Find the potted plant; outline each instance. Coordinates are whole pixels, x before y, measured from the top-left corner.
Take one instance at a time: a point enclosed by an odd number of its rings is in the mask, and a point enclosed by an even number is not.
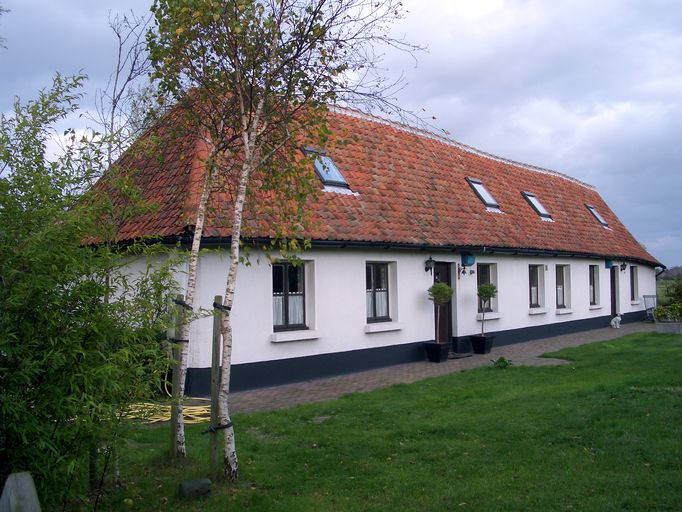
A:
[[[667,306],[660,306],[654,309],[654,317],[656,324],[656,332],[661,333],[682,333],[682,303],[674,303]]]
[[[497,294],[496,286],[490,283],[483,283],[478,286],[477,294],[482,304],[481,335],[471,335],[471,343],[473,351],[477,354],[486,354],[490,352],[495,337],[485,333],[484,327],[485,325],[485,314],[492,298],[494,298]]]
[[[428,360],[432,362],[442,362],[447,360],[450,347],[450,342],[442,343],[439,342],[440,338],[439,334],[441,308],[451,300],[453,294],[453,290],[448,284],[441,282],[436,282],[428,290],[429,299],[433,301],[436,307],[436,337],[434,341],[426,342],[425,345]]]

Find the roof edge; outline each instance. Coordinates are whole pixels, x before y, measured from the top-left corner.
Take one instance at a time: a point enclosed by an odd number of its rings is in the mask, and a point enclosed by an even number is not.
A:
[[[558,177],[592,190],[596,191],[596,187],[592,185],[563,173],[554,170],[520,162],[493,154],[473,147],[457,141],[441,134],[404,123],[390,120],[385,118],[346,107],[336,106],[330,106],[329,108],[332,112],[367,121],[373,122],[415,135],[436,141],[446,145],[460,149],[469,153],[502,163],[508,164],[513,166],[540,173]]]
[[[536,248],[525,248],[482,246],[421,244],[369,241],[337,240],[329,240],[311,239],[311,248],[365,248],[422,251],[446,252],[455,253],[494,254],[545,257],[558,257],[608,260],[606,259],[621,260],[666,269],[665,265],[656,260],[651,260],[619,254],[603,254]],[[191,245],[191,234],[186,233],[173,236],[168,236],[156,240],[164,244],[175,245]],[[231,236],[223,237],[202,237],[202,247],[217,247],[231,244]],[[271,243],[273,239],[264,237],[243,238],[244,243],[252,245],[263,245]]]

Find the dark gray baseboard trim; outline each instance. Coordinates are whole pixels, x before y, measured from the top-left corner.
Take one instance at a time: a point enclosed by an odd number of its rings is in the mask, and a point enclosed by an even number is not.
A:
[[[418,361],[425,360],[425,353],[421,341],[413,343],[287,359],[232,365],[230,390],[238,391],[292,383]],[[610,324],[610,316],[603,316],[594,318],[536,326],[512,330],[493,332],[496,346],[501,346],[549,337],[606,327]],[[210,368],[188,368],[185,393],[189,396],[208,396],[210,392]],[[469,336],[452,339],[457,352],[470,352]],[[623,314],[622,322],[626,323],[644,320],[645,312]]]

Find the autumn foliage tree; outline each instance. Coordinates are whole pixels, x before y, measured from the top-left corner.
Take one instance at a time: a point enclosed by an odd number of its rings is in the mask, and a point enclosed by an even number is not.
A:
[[[237,478],[238,468],[234,433],[228,410],[228,400],[232,346],[230,311],[233,305],[245,203],[254,188],[271,191],[270,196],[289,206],[288,212],[299,218],[303,216],[306,197],[312,192],[310,165],[303,162],[297,149],[303,139],[323,147],[330,136],[325,120],[328,107],[338,105],[391,109],[390,95],[395,83],[384,80],[380,67],[381,47],[386,45],[409,51],[415,48],[392,37],[388,29],[404,14],[400,0],[156,0],[152,8],[156,23],[149,35],[150,56],[160,92],[177,103],[206,148],[204,180],[194,222],[193,244],[190,251],[186,302],[193,306],[199,249],[210,195],[225,190],[232,199],[230,210],[231,241],[225,288],[221,329],[223,343],[219,414],[224,437],[226,474],[233,480]],[[273,238],[295,240],[301,233],[280,225],[273,227]],[[184,425],[179,417],[176,448],[178,453],[185,454]],[[182,358],[182,382],[186,374],[187,350],[185,346]],[[287,226],[301,226],[300,222],[291,222]],[[185,325],[183,339],[190,329]]]

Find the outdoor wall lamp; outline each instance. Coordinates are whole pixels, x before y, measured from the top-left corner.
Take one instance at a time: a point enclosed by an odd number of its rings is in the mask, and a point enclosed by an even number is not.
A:
[[[433,270],[435,266],[435,260],[433,260],[431,256],[425,262],[425,272],[431,272],[431,274],[433,274]]]
[[[620,266],[620,270],[623,271],[625,271],[627,267],[627,265],[624,261]]]

